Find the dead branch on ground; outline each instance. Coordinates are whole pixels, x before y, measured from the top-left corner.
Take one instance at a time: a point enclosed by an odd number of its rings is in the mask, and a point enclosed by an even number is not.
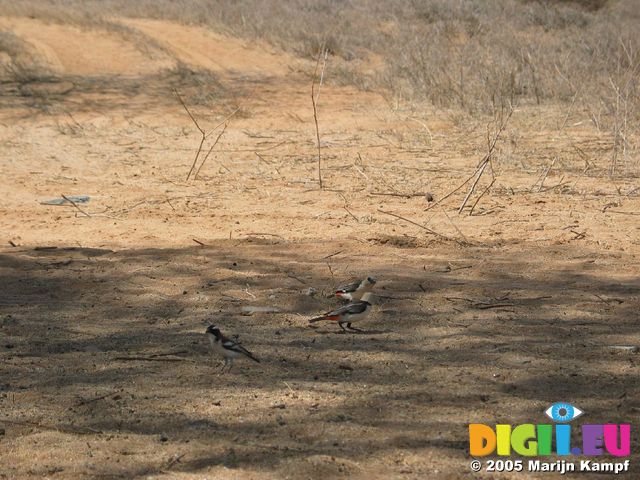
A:
[[[195,361],[190,359],[182,358],[147,357],[143,356],[119,356],[112,359],[115,361],[147,361],[170,362],[186,362],[195,363]]]
[[[117,219],[118,217],[104,213],[104,212],[111,211],[110,207],[100,212],[94,213],[90,213],[81,209],[77,203],[70,198],[64,195],[61,195],[62,198],[68,202],[82,214],[87,217],[93,218],[94,217],[101,217],[113,219]],[[77,213],[76,216],[77,218]]]
[[[101,434],[104,432],[88,427],[78,427],[71,425],[50,425],[34,421],[21,420],[14,420],[4,419],[1,421],[5,424],[27,427],[32,427],[44,430],[54,431],[73,434],[84,435]]]
[[[369,195],[376,196],[390,196],[404,198],[424,197],[426,198],[431,194],[427,192],[405,193],[383,192],[370,192]]]
[[[72,200],[64,195],[61,195],[62,198],[67,201],[75,207],[79,212],[88,217],[91,217],[92,215],[82,210],[77,204],[77,203]]]
[[[116,391],[112,391],[110,392],[93,398],[87,399],[83,399],[77,402],[75,405],[77,407],[81,406],[101,400],[113,395],[115,395],[120,392]]]
[[[450,241],[454,241],[461,245],[467,245],[468,243],[467,241],[461,240],[447,236],[448,235],[441,234],[433,230],[426,226],[404,217],[391,212],[383,211],[385,210],[378,209],[377,211],[384,214],[389,215],[409,223],[418,227],[424,230],[433,235]]]

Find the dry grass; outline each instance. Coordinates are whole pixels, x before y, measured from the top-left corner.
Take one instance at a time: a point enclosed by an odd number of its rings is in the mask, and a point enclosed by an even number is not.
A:
[[[494,114],[508,104],[563,103],[568,110],[586,112],[597,129],[612,137],[611,174],[627,174],[638,147],[632,134],[640,126],[638,75],[640,68],[640,37],[637,32],[640,15],[635,0],[580,0],[556,2],[523,0],[433,0],[422,2],[403,0],[391,3],[378,0],[361,0],[345,3],[323,0],[245,0],[236,2],[191,0],[127,2],[123,0],[91,1],[70,0],[54,3],[42,0],[18,3],[0,0],[0,14],[40,17],[49,21],[101,26],[135,41],[140,49],[160,47],[140,33],[111,21],[116,16],[159,18],[207,26],[238,36],[261,39],[305,58],[315,58],[321,45],[325,45],[334,58],[328,82],[352,84],[365,89],[385,87],[396,104],[427,101],[440,108],[455,108],[466,114]],[[15,59],[19,50],[6,38],[1,38],[0,49]],[[34,74],[15,67],[11,73],[23,80]]]
[[[310,58],[315,57],[321,45],[326,44],[330,52],[348,62],[366,58],[373,52],[382,56],[386,67],[380,79],[398,93],[411,98],[422,97],[442,105],[456,104],[468,109],[487,108],[504,99],[526,99],[538,102],[548,99],[570,100],[578,90],[578,78],[585,94],[609,91],[608,76],[616,77],[624,69],[638,65],[637,48],[640,42],[635,27],[640,17],[633,0],[544,2],[515,0],[501,1],[467,0],[456,2],[437,0],[422,2],[404,0],[390,4],[377,0],[362,0],[341,5],[330,1],[293,0],[282,2],[259,0],[247,0],[236,2],[190,0],[126,2],[119,0],[81,2],[72,0],[54,6],[49,2],[38,0],[23,4],[0,1],[0,12],[9,15],[31,15],[55,21],[95,24],[115,15],[169,19],[224,28],[230,33],[265,39],[278,46]]]

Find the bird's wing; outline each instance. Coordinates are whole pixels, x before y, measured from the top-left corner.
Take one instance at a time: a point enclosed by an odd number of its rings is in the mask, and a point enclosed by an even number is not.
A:
[[[310,319],[309,322],[312,323],[325,320],[335,320],[339,321],[346,313],[351,315],[358,314],[365,312],[370,305],[370,303],[365,301],[355,301],[336,309],[326,313],[321,316]]]
[[[368,307],[369,303],[362,301],[358,301],[356,302],[352,302],[346,305],[325,314],[325,316],[337,316],[347,314],[356,314],[364,312]]]
[[[358,302],[354,302],[347,305],[347,312],[350,314],[357,314],[362,313],[367,310],[367,309],[370,305],[368,302],[364,301],[360,301]]]
[[[223,348],[227,350],[233,351],[244,355],[259,363],[260,361],[250,352],[239,343],[229,339],[225,339],[222,343]]]
[[[336,289],[336,292],[346,292],[348,293],[353,292],[357,290],[361,283],[362,282],[359,281],[341,286]]]

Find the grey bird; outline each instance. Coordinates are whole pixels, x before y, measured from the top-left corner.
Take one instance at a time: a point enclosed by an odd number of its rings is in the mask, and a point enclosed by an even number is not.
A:
[[[309,320],[310,324],[320,321],[335,321],[345,333],[349,331],[356,332],[361,332],[364,330],[352,327],[352,322],[362,320],[368,316],[372,308],[371,300],[372,296],[372,292],[365,292],[362,296],[361,300],[351,302],[341,307]]]
[[[369,276],[362,280],[338,287],[335,292],[335,296],[351,301],[355,301],[360,300],[365,293],[371,291],[376,282],[375,278]]]

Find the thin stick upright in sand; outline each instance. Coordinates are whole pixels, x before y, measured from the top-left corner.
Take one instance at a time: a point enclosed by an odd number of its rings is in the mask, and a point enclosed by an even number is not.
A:
[[[196,179],[202,167],[211,153],[213,149],[217,144],[225,132],[228,125],[228,121],[240,110],[241,106],[239,106],[228,115],[207,134],[204,129],[202,129],[186,105],[184,101],[176,89],[174,89],[174,92],[183,107],[201,134],[201,139],[194,160],[188,173],[186,179],[188,181],[196,166],[204,143],[207,138],[221,126],[224,125],[221,133],[217,137],[215,141],[205,156],[200,166],[194,175],[194,179]]]
[[[196,165],[202,149],[202,147],[206,138],[206,133],[200,126],[195,118],[190,111],[186,105],[184,101],[176,89],[174,89],[174,92],[183,107],[201,134],[201,140],[191,167],[187,175],[186,180],[188,181]]]
[[[311,97],[312,101],[316,133],[318,156],[318,180],[320,189],[323,189],[321,166],[321,150],[319,129],[317,111],[317,102],[322,84],[328,55],[328,51],[323,46],[319,54],[313,76],[311,90]],[[318,85],[318,91],[316,95],[315,87],[319,64],[322,57],[324,57]]]
[[[196,172],[194,176],[194,180],[196,180],[201,169],[217,144],[226,131],[228,124],[229,123],[225,123],[222,130],[213,143],[202,161]]]
[[[476,169],[476,171],[465,183],[475,176],[475,179],[460,206],[458,210],[458,215],[462,212],[470,198],[474,192],[476,187],[488,164],[489,165],[493,180],[488,188],[483,191],[478,200],[489,190],[495,181],[495,176],[493,172],[493,167],[491,161],[497,142],[498,141],[514,111],[513,105],[510,105],[506,117],[502,113],[498,128],[492,139],[488,131],[487,134],[488,149],[487,153]],[[470,215],[478,202],[476,201],[471,210]]]

